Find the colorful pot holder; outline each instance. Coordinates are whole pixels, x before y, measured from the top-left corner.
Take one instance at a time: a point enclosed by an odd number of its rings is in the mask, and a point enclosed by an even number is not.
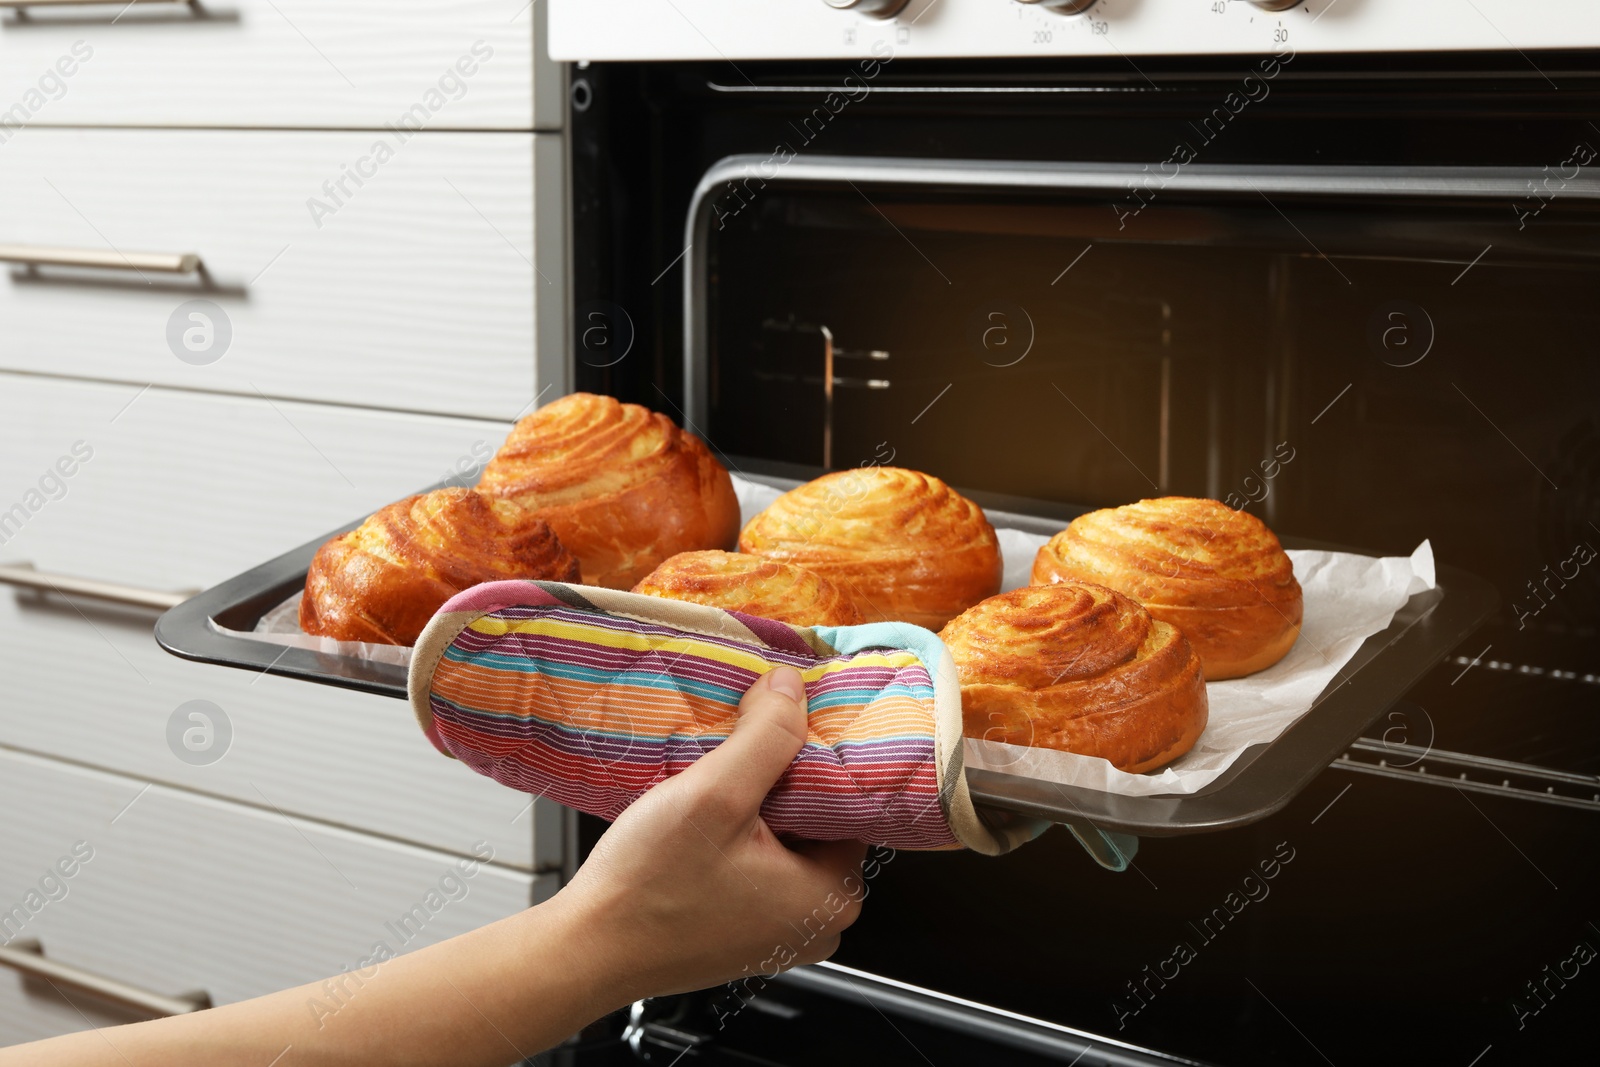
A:
[[[451,599],[430,622],[415,647],[408,680],[411,705],[427,736],[441,751],[503,784],[611,820],[651,786],[682,770],[730,735],[741,697],[758,677],[779,664],[793,666],[804,676],[808,700],[809,736],[801,752],[767,796],[760,813],[778,835],[810,839],[850,839],[905,849],[968,848],[991,856],[1009,851],[1041,832],[1047,824],[973,806],[963,772],[960,688],[950,654],[931,632],[909,624],[801,628],[721,609],[618,591],[550,582],[506,581],[483,584]],[[1078,834],[1100,863],[1120,869],[1132,852],[1126,837]]]

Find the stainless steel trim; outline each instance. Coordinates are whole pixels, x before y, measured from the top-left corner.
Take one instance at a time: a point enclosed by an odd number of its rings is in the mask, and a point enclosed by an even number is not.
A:
[[[568,296],[570,272],[570,213],[566,209],[569,165],[567,136],[561,132],[537,132],[534,136],[534,183],[533,298],[535,313],[534,392],[517,400],[527,404],[517,414],[523,416],[540,404],[548,403],[572,391],[572,364],[576,358],[569,331],[573,313]]]
[[[990,85],[955,86],[947,85],[875,85],[871,91],[875,94],[1005,94],[1009,95],[1091,93],[1154,93],[1162,90],[1141,82],[1137,84],[1116,85],[1027,86],[1023,85],[994,86]],[[839,90],[837,85],[745,84],[728,84],[709,81],[706,86],[713,92],[728,93],[787,94],[820,95]],[[1221,80],[1209,75],[1189,75],[1200,81]]]
[[[0,584],[60,595],[76,595],[111,603],[149,609],[163,612],[183,602],[193,595],[193,591],[167,592],[90,579],[51,574],[37,571],[29,564],[0,565]]]
[[[569,64],[551,60],[545,43],[548,39],[548,4],[531,4],[533,39],[535,43],[533,62],[533,118],[535,131],[560,131],[566,127],[569,103]]]
[[[878,1010],[968,1034],[1064,1062],[1105,1064],[1126,1067],[1200,1063],[1187,1058],[1166,1054],[1121,1041],[830,962],[823,962],[782,972],[775,980],[850,1001],[862,1000]]]
[[[53,266],[178,274],[193,274],[201,268],[200,256],[195,253],[126,253],[115,250],[78,249],[49,246],[9,245],[0,244],[0,261],[16,263],[31,267]],[[0,0],[0,7],[18,6],[14,0]]]
[[[940,185],[973,188],[1045,189],[1124,196],[1130,182],[1149,179],[1143,165],[1098,163],[1047,163],[1027,161],[956,161],[912,158],[813,156],[792,158],[768,178],[772,157],[756,154],[727,156],[706,170],[691,199],[685,224],[684,325],[684,407],[687,420],[703,425],[707,414],[706,375],[706,325],[698,314],[706,284],[706,245],[712,219],[711,204],[727,182],[753,172],[762,184],[825,183]],[[1520,198],[1526,195],[1529,181],[1543,178],[1543,172],[1530,168],[1430,167],[1251,166],[1190,164],[1163,185],[1163,190],[1191,194],[1335,195],[1349,197],[1393,196],[1447,198]],[[1562,197],[1600,200],[1600,171],[1588,167],[1563,188]]]
[[[832,458],[833,430],[835,406],[835,353],[833,333],[825,324],[819,327],[824,341],[824,361],[823,378],[824,400],[824,422],[822,466],[825,471],[831,471],[833,467]]]
[[[14,969],[25,975],[85,992],[151,1017],[165,1017],[188,1014],[209,1008],[213,1005],[208,993],[200,991],[173,996],[158,993],[45,957],[40,943],[36,940],[21,940],[0,947],[0,964]]]
[[[533,842],[531,862],[534,874],[555,874],[557,884],[565,873],[566,852],[565,843],[568,833],[565,809],[558,804],[540,797],[532,803],[530,826]]]
[[[1158,480],[1159,492],[1168,493],[1171,482],[1171,419],[1172,397],[1172,356],[1167,352],[1161,356],[1159,368]]]
[[[571,881],[581,863],[580,850],[580,832],[579,814],[576,809],[557,805],[551,805],[559,813],[561,828],[561,884],[565,885]],[[538,847],[537,837],[534,845]]]

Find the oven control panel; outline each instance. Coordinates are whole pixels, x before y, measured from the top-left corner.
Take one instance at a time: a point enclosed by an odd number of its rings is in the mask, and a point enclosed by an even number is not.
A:
[[[924,57],[1110,56],[1399,51],[1498,50],[1600,47],[1600,0],[549,0],[548,40],[551,57],[558,60],[797,59],[876,59]]]

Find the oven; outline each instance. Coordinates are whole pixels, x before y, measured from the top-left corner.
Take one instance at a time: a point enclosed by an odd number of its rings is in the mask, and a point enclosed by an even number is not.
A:
[[[1129,871],[1099,870],[1060,829],[1007,856],[897,853],[880,864],[864,914],[831,964],[792,973],[752,994],[726,990],[638,1006],[553,1056],[573,1062],[846,1063],[1533,1063],[1583,1056],[1586,1014],[1600,999],[1600,867],[1593,859],[1600,823],[1600,220],[1600,13],[1582,2],[1117,0],[736,3],[556,2],[550,6],[551,54],[569,64],[570,385],[655,407],[701,435],[735,471],[798,478],[875,462],[929,470],[991,507],[1053,519],[1160,494],[1210,496],[1259,515],[1280,534],[1403,556],[1427,538],[1440,560],[1492,583],[1500,607],[1406,691],[1370,705],[1370,727],[1285,808],[1257,822],[1212,833],[1145,839]],[[582,818],[568,862],[577,862],[604,826]]]

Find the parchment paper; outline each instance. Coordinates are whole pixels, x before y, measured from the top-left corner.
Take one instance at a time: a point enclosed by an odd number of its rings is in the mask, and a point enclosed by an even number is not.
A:
[[[1290,653],[1275,666],[1246,678],[1207,683],[1210,723],[1193,750],[1161,771],[1138,775],[1121,772],[1104,759],[968,738],[964,747],[968,766],[1127,795],[1185,794],[1197,791],[1216,779],[1250,746],[1273,741],[1302,715],[1368,636],[1383,630],[1411,595],[1435,586],[1434,559],[1426,540],[1407,558],[1302,550],[1288,551],[1304,593],[1304,618],[1301,635]],[[264,615],[253,632],[246,634],[215,627],[234,636],[402,666],[410,663],[410,647],[338,641],[305,634],[298,627],[299,592]],[[1034,556],[1048,537],[1009,528],[996,529],[1004,561],[1003,591],[1026,585]],[[734,475],[733,482],[741,509],[741,526],[769,505],[782,491]]]
[[[969,738],[964,742],[967,766],[1132,796],[1194,793],[1216,779],[1250,746],[1273,741],[1301,716],[1368,637],[1384,629],[1412,594],[1435,587],[1434,558],[1426,540],[1407,558],[1305,550],[1288,550],[1305,599],[1301,635],[1287,656],[1273,667],[1244,678],[1207,683],[1210,722],[1193,749],[1162,770],[1143,774],[1126,774],[1101,758]],[[1034,554],[1048,538],[1013,530],[998,531],[1005,560],[1007,589],[1024,584]]]
[[[262,616],[253,632],[242,636],[274,644],[310,649],[325,653],[376,662],[409,667],[412,648],[383,643],[351,642],[307,634],[298,626],[298,611],[302,594],[298,592]],[[217,626],[224,633],[231,632]]]

